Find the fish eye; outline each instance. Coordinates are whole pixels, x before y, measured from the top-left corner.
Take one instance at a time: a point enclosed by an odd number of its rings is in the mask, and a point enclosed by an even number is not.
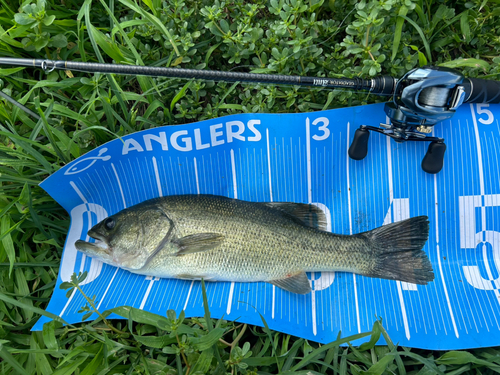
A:
[[[110,230],[114,228],[115,226],[115,222],[113,218],[109,218],[105,220],[104,224],[106,228]]]

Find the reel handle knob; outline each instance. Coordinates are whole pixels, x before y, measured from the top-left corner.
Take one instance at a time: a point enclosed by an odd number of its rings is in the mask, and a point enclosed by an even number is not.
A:
[[[368,130],[361,127],[356,130],[354,136],[353,140],[349,148],[348,154],[351,159],[357,160],[361,160],[366,157],[368,150],[368,140],[370,135]]]
[[[427,152],[423,158],[421,166],[424,171],[431,174],[436,174],[442,169],[444,160],[444,156],[446,149],[446,145],[442,142],[436,141],[432,141],[429,145]]]

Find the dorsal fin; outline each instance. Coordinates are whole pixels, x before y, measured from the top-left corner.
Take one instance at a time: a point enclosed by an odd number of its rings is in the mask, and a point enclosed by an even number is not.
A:
[[[267,202],[263,204],[269,207],[281,210],[298,219],[305,225],[309,227],[321,230],[327,230],[327,220],[325,214],[321,209],[314,205],[310,204],[297,203],[283,202]]]

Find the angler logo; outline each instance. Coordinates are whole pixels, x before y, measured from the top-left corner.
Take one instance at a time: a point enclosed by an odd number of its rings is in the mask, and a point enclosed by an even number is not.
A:
[[[88,157],[78,161],[67,170],[65,171],[64,175],[72,175],[77,174],[84,171],[88,169],[95,164],[98,160],[107,161],[112,158],[110,155],[102,156],[102,155],[109,150],[107,148],[103,148],[99,150],[99,151],[97,156]]]

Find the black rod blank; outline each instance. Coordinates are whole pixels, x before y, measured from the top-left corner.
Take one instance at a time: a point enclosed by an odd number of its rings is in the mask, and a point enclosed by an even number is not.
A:
[[[396,78],[384,76],[371,79],[349,78],[331,78],[251,73],[188,69],[130,65],[80,62],[56,60],[15,58],[0,58],[0,64],[41,68],[46,71],[51,71],[55,69],[69,70],[93,73],[93,72],[162,77],[237,82],[250,82],[268,84],[276,84],[310,86],[347,89],[355,91],[368,91],[373,94],[388,96],[393,95],[396,82]]]

